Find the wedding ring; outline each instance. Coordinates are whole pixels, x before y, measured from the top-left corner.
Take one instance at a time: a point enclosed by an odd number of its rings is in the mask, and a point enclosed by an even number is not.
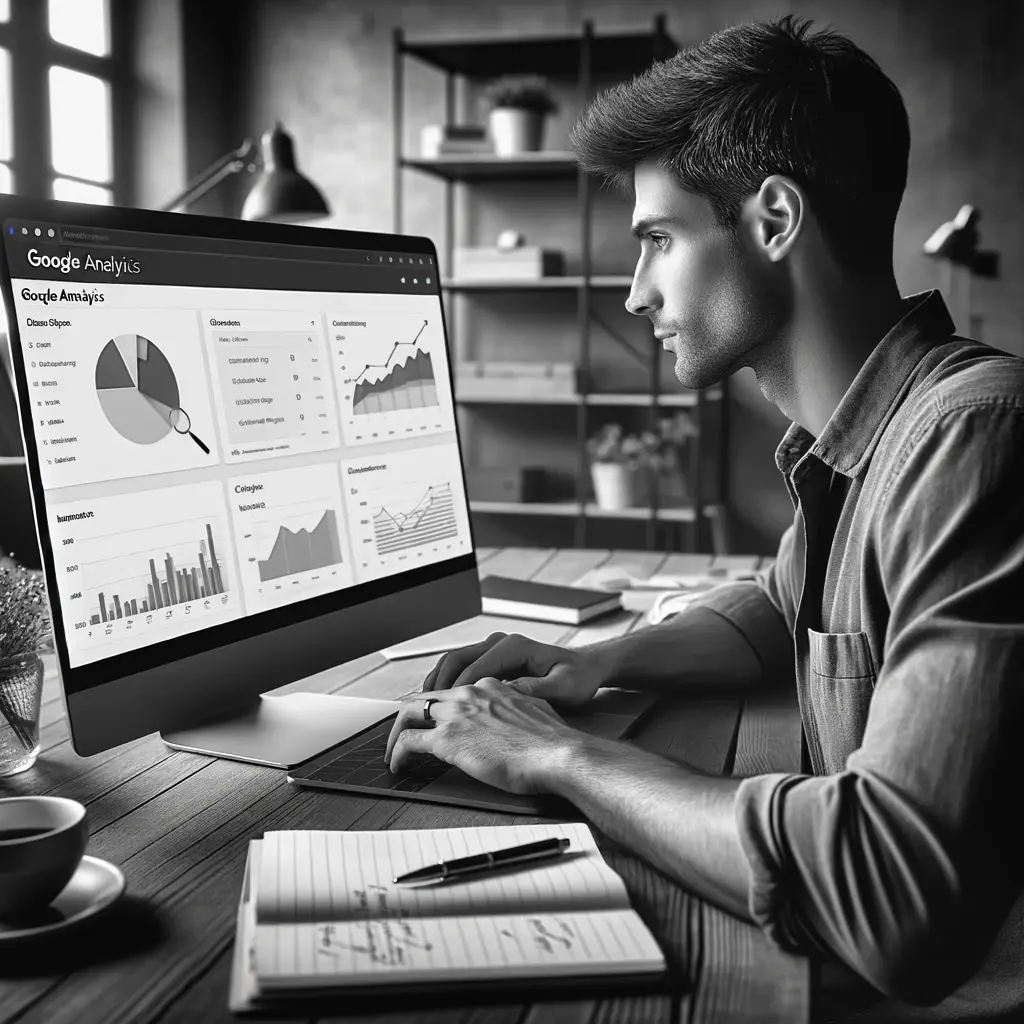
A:
[[[422,711],[423,723],[434,723],[435,719],[431,716],[430,708],[433,703],[438,703],[438,699],[434,698],[427,698],[424,702]]]

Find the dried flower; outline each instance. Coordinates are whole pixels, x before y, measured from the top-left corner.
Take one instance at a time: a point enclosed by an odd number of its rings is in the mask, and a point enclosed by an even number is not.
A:
[[[543,114],[555,113],[558,109],[549,92],[546,79],[536,75],[509,75],[494,80],[485,87],[484,95],[491,108],[513,108],[533,111]]]
[[[20,566],[12,568],[0,566],[0,661],[37,651],[50,637],[51,629],[44,581],[42,575]]]
[[[587,447],[593,461],[624,463],[634,467],[647,467],[659,472],[678,467],[682,450],[688,439],[696,436],[698,431],[691,417],[684,411],[673,417],[666,417],[659,420],[656,432],[648,430],[639,435],[625,435],[621,426],[616,423],[607,424],[588,440]]]

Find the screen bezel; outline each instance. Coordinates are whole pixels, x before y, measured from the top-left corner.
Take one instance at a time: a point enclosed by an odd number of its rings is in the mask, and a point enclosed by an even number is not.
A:
[[[70,665],[46,509],[46,494],[42,484],[28,384],[6,247],[6,224],[9,219],[42,221],[62,225],[248,242],[421,254],[432,258],[434,268],[440,270],[434,242],[423,236],[374,233],[257,222],[115,207],[106,207],[0,195],[0,224],[5,230],[5,242],[0,247],[0,285],[8,314],[8,338],[33,510],[53,626],[53,639],[65,691],[68,697],[124,678],[142,676],[173,663],[194,660],[223,648],[236,648],[250,639],[332,618],[341,612],[428,585],[476,571],[475,541],[466,497],[466,514],[470,532],[470,553],[273,609],[256,612],[221,624],[82,665]],[[442,329],[448,354],[449,385],[454,396],[454,372],[443,301],[440,301]],[[467,494],[457,413],[454,424],[463,481],[463,495]]]

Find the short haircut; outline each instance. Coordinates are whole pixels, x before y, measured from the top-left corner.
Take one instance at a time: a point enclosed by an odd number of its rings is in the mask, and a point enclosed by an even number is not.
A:
[[[841,34],[827,30],[808,35],[809,21],[799,22],[791,14],[776,20],[731,26],[655,65],[640,75],[595,97],[573,129],[569,142],[582,167],[632,195],[635,166],[650,159],[671,172],[682,189],[707,199],[723,227],[736,228],[740,206],[772,174],[783,174],[802,187],[838,264],[859,278],[891,271],[893,228],[906,183],[910,141],[908,116],[899,90],[870,56]]]

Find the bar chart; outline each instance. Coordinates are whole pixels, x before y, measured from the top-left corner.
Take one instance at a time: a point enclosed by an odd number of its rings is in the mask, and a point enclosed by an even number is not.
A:
[[[81,500],[49,507],[50,527],[64,630],[73,665],[159,642],[235,618],[243,613],[235,581],[224,492],[220,481],[211,481]]]
[[[90,621],[94,625],[210,598],[226,592],[223,567],[218,559],[210,523],[205,523],[205,538],[199,542],[196,559],[184,566],[176,566],[174,557],[168,552],[163,555],[161,570],[156,569],[158,556],[148,559],[149,575],[146,585],[147,596],[140,601],[137,596],[129,598],[116,593],[108,595],[100,590],[98,594],[98,611],[93,612]]]

